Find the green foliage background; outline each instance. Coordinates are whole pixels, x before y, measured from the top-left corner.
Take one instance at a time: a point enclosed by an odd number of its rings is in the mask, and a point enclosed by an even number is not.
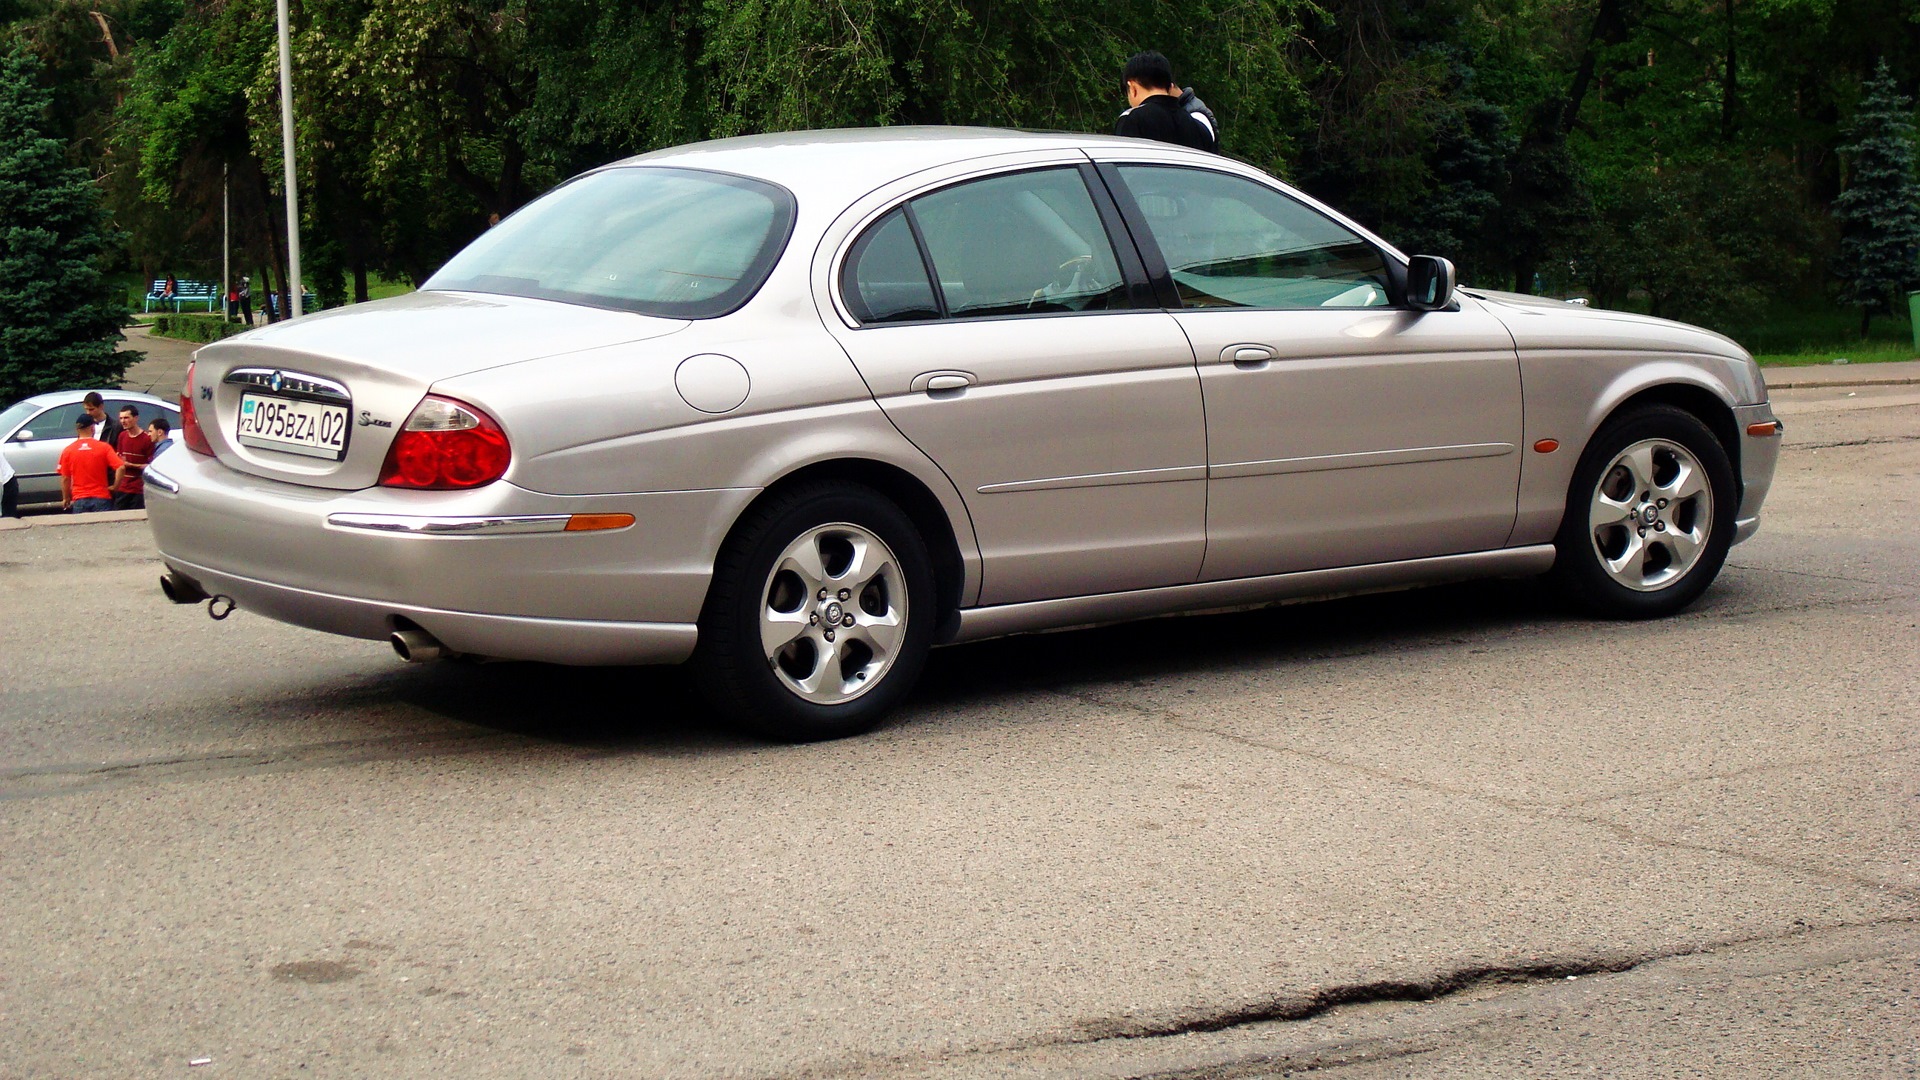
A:
[[[1868,156],[1852,132],[1867,79],[1884,57],[1891,87],[1910,98],[1920,75],[1920,0],[1116,0],[1098,5],[1062,0],[294,0],[294,71],[306,267],[323,303],[365,297],[371,276],[419,281],[485,226],[576,171],[663,145],[770,130],[891,124],[975,124],[1106,132],[1123,106],[1118,67],[1134,50],[1160,48],[1221,117],[1227,152],[1283,176],[1366,222],[1404,248],[1453,257],[1467,283],[1592,297],[1733,330],[1783,302],[1842,302],[1842,233],[1833,214]],[[7,45],[42,59],[47,129],[92,176],[127,241],[121,260],[144,276],[218,277],[223,190],[242,271],[277,289],[283,231],[273,0],[0,0]]]
[[[42,133],[48,95],[37,82],[40,62],[27,55],[0,56],[0,401],[9,402],[48,389],[118,382],[128,358],[114,353],[122,312],[101,272],[101,257],[109,241],[97,193],[84,169],[67,164],[63,142]]]

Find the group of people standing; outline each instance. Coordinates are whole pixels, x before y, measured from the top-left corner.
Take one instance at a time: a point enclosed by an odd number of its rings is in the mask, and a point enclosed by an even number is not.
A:
[[[170,421],[158,416],[143,426],[136,405],[122,405],[118,417],[108,417],[100,394],[88,393],[83,401],[84,411],[75,423],[74,440],[62,452],[56,469],[61,479],[63,509],[73,513],[144,509],[144,472],[147,465],[172,444]]]

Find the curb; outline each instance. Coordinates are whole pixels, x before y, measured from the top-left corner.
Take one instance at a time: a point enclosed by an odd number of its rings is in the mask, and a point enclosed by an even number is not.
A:
[[[0,532],[24,530],[39,527],[61,527],[147,520],[147,513],[143,510],[105,511],[77,515],[68,513],[45,513],[19,518],[0,519]]]
[[[1810,389],[1873,386],[1899,386],[1920,384],[1920,377],[1892,377],[1872,379],[1815,379],[1799,380],[1784,378],[1778,381],[1769,378],[1766,383],[1768,390]]]

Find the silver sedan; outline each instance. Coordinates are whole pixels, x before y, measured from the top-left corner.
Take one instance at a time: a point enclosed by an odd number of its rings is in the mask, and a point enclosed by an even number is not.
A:
[[[485,233],[414,294],[270,326],[200,350],[184,396],[184,445],[149,473],[148,510],[176,600],[222,597],[270,617],[332,633],[388,640],[409,660],[459,654],[589,665],[687,662],[720,712],[777,739],[827,738],[869,728],[909,692],[931,646],[1011,633],[1479,576],[1549,574],[1584,608],[1607,617],[1662,616],[1692,603],[1717,575],[1730,545],[1754,533],[1778,453],[1780,428],[1753,360],[1731,340],[1690,325],[1456,286],[1445,259],[1405,255],[1350,220],[1255,169],[1221,157],[1131,139],[910,128],[756,136],[654,152],[578,176]]]

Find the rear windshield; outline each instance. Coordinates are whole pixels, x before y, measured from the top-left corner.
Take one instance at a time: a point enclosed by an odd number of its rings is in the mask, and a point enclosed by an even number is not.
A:
[[[421,287],[428,290],[492,293],[540,298],[672,318],[710,318],[737,309],[758,290],[790,236],[795,202],[785,188],[733,175],[677,168],[622,167],[586,175],[547,194],[489,230],[453,258]]]

